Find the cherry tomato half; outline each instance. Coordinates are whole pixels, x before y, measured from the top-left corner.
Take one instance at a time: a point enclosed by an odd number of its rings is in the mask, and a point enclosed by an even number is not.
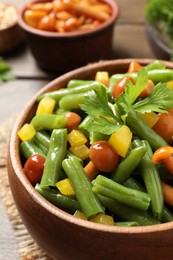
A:
[[[119,160],[119,156],[111,145],[106,141],[98,141],[94,143],[93,143],[90,148],[90,158],[96,168],[101,171],[106,172],[110,172],[110,173],[115,169],[118,164]]]
[[[77,128],[81,121],[81,118],[77,113],[73,112],[68,112],[63,115],[67,118],[67,122],[65,126],[69,131],[74,130],[72,129],[77,129]]]
[[[33,185],[34,185],[39,182],[40,182],[43,172],[45,162],[46,158],[38,154],[35,154],[28,158],[29,159],[25,162],[24,167],[24,171],[27,177],[31,183]]]
[[[165,113],[160,114],[159,117],[159,118],[155,124],[154,123],[153,129],[155,132],[165,139],[168,143],[172,143],[173,141],[172,137],[173,135],[173,110],[169,110],[167,114]]]

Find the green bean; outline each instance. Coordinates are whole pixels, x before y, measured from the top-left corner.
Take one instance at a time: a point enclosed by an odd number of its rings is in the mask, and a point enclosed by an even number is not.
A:
[[[127,187],[136,189],[146,192],[145,188],[137,181],[134,178],[130,177],[125,183],[124,181],[124,185]],[[168,222],[173,221],[173,214],[164,204],[162,218],[161,217],[161,222],[164,223]]]
[[[61,98],[59,102],[59,107],[62,109],[71,111],[72,110],[78,109],[80,108],[80,104],[84,103],[85,99],[85,94],[87,93],[77,93],[75,94],[67,95]]]
[[[173,221],[173,214],[165,205],[163,209],[162,220],[161,218],[162,223],[165,223]]]
[[[73,81],[73,79],[69,81],[67,85],[67,88],[73,88],[79,86],[84,86],[92,84],[94,82],[100,84],[96,81],[92,80],[82,80],[74,79]]]
[[[109,198],[114,199],[119,202],[132,207],[137,208],[144,211],[147,210],[150,204],[150,198],[148,194],[140,191],[125,187],[125,186],[119,184],[108,178],[101,175],[98,175],[95,180],[93,184],[93,190],[96,194],[100,194]]]
[[[126,119],[126,123],[139,138],[143,139],[148,141],[153,150],[155,150],[161,147],[161,146],[165,146],[168,145],[166,141],[153,130],[148,126],[146,124],[135,111],[131,108]]]
[[[92,185],[88,178],[87,177],[85,172],[81,164],[77,158],[73,157],[72,158],[66,159],[63,161],[62,165],[64,170],[66,174],[70,180],[75,191],[75,194],[77,199],[80,204],[82,210],[88,219],[89,218],[90,218],[96,215],[96,214],[104,212],[103,208],[99,201],[97,197],[92,190]]]
[[[146,147],[142,146],[135,148],[131,150],[127,156],[120,162],[116,169],[111,176],[111,179],[115,181],[116,182],[120,183],[120,184],[127,180],[139,164],[146,151]]]
[[[30,141],[25,141],[21,142],[20,146],[20,150],[21,154],[26,158],[24,159],[28,159],[31,156],[35,154],[39,154],[45,157],[46,155],[44,153],[37,145],[33,140],[28,140]]]
[[[73,214],[76,210],[80,210],[80,206],[77,200],[74,199],[63,195],[57,191],[49,188],[44,188],[43,190],[39,184],[36,184],[35,188],[37,192],[54,205],[68,212],[69,213]]]
[[[40,114],[42,115],[37,115],[33,117],[30,123],[31,123],[36,130],[50,130],[63,128],[67,122],[67,119],[62,115],[48,114],[50,115],[44,114]]]
[[[39,101],[45,97],[45,96],[49,96],[55,99],[57,103],[58,103],[61,98],[67,95],[72,95],[72,94],[88,92],[88,91],[93,90],[97,88],[99,88],[97,87],[103,84],[96,82],[98,81],[94,81],[93,83],[87,85],[81,86],[79,86],[72,88],[59,89],[51,92],[47,92],[43,94],[38,97],[38,101]]]
[[[152,163],[152,157],[153,153],[151,148],[149,144],[146,140],[140,141],[135,140],[137,141],[133,143],[137,146],[138,146],[142,144],[146,146],[146,150],[147,150],[141,161],[139,166],[146,189],[151,199],[151,209],[153,213],[154,217],[159,218],[157,219],[161,220],[163,211],[163,205],[164,205],[162,188],[159,173],[156,166]]]
[[[123,221],[121,222],[115,222],[115,225],[118,226],[124,226],[128,227],[135,226],[139,226],[139,223],[138,223],[134,221]]]
[[[42,188],[50,186],[55,186],[56,183],[59,179],[61,170],[62,162],[66,154],[67,142],[67,129],[54,129],[52,132],[50,140],[50,144],[47,156],[41,181],[40,183],[41,187]]]
[[[121,203],[116,200],[111,199],[107,197],[97,194],[97,195],[103,206],[112,212],[113,212],[118,216],[125,221],[133,221],[137,222],[141,226],[154,225],[160,223],[159,221],[155,219],[150,215],[148,211],[142,211],[138,209],[131,207],[128,206]],[[116,221],[115,222],[116,224]]]
[[[37,131],[34,137],[35,137],[35,140],[40,143],[48,149],[50,144],[50,134],[47,132],[43,130],[41,131]]]

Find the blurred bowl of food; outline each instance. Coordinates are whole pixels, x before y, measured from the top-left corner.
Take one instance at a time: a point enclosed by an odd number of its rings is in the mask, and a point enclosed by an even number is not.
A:
[[[98,1],[59,1],[53,0],[55,1],[34,1],[26,5],[20,13],[19,22],[20,25],[26,33],[28,44],[35,59],[39,66],[48,71],[53,71],[62,73],[87,64],[93,62],[104,59],[108,59],[110,55],[112,46],[112,39],[114,31],[114,27],[119,15],[119,9],[116,1],[110,0]]]
[[[22,111],[16,121],[11,134],[8,153],[8,173],[11,190],[19,213],[27,229],[35,241],[54,259],[115,259],[147,259],[172,259],[173,219],[172,207],[169,202],[172,188],[171,179],[171,174],[168,170],[169,182],[165,174],[167,167],[163,167],[162,161],[172,153],[171,139],[172,110],[162,114],[166,119],[166,125],[161,122],[160,112],[148,113],[149,110],[159,111],[172,107],[172,91],[170,83],[173,79],[173,63],[166,61],[162,62],[146,59],[124,59],[98,62],[76,69],[57,78],[48,84],[35,94]],[[164,146],[155,156],[158,166],[151,162],[151,145],[153,152]],[[123,95],[116,95],[123,92],[122,84],[126,78],[129,90]],[[137,100],[130,111],[127,105],[129,98],[134,100],[134,94]],[[167,183],[170,190],[167,195],[169,199],[166,200],[165,191],[169,189],[162,187],[162,182]],[[156,87],[151,102],[147,97],[155,85]],[[151,128],[158,123],[159,133]],[[161,135],[169,132],[169,140]],[[109,175],[120,167],[117,175]],[[138,91],[134,92],[134,81],[138,82],[135,86]],[[137,98],[143,92],[143,98]],[[96,142],[101,139],[100,145]],[[165,86],[169,81],[170,86]],[[73,115],[73,121],[69,120]],[[146,115],[142,116],[145,110]]]
[[[160,59],[169,60],[172,58],[172,43],[173,35],[172,31],[173,13],[173,8],[172,3],[168,0],[163,1],[161,5],[159,1],[151,0],[146,3],[144,11],[146,30],[149,41],[150,44],[154,54],[155,54],[156,58]]]
[[[18,10],[16,6],[12,4],[4,3],[0,3],[0,54],[2,54],[7,53],[7,52],[12,50],[21,44],[24,40],[24,35],[23,30],[19,27],[18,22]]]

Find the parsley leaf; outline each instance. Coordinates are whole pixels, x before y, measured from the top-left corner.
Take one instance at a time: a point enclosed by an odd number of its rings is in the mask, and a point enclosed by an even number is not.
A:
[[[10,69],[9,65],[7,65],[2,57],[0,57],[0,83],[4,81],[8,81],[9,80],[14,79],[14,77],[11,72],[11,67]]]
[[[165,110],[172,109],[173,107],[173,90],[166,85],[166,83],[158,83],[154,88],[150,96],[142,100],[137,102],[132,106],[135,111],[142,113],[154,111],[154,112],[158,112],[163,113],[167,111]]]
[[[81,104],[81,109],[85,111],[87,114],[91,116],[91,119],[87,122],[86,127],[87,130],[101,133],[106,134],[110,134],[114,132],[120,125],[120,123],[117,117],[115,116],[113,111],[109,105],[108,100],[108,95],[106,91],[106,87],[101,86],[97,89],[92,91],[87,92],[89,93],[85,95],[85,100],[84,104]]]

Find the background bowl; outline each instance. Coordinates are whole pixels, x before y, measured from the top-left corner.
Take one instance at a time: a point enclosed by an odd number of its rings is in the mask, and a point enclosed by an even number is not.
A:
[[[20,45],[25,39],[23,30],[20,27],[18,23],[18,10],[16,6],[9,4],[5,3],[2,4],[7,6],[5,7],[11,7],[15,9],[16,11],[16,20],[12,23],[10,23],[6,28],[5,26],[2,30],[0,27],[0,54],[3,54],[14,49]],[[9,19],[11,19],[10,16]]]
[[[28,103],[21,113],[16,122],[12,132],[9,146],[8,161],[8,170],[10,185],[15,202],[21,217],[26,227],[33,238],[41,247],[47,251],[49,255],[55,259],[67,259],[76,260],[81,259],[85,260],[110,259],[115,259],[119,260],[130,259],[136,260],[143,259],[147,260],[172,259],[173,255],[172,247],[173,235],[173,222],[168,223],[142,227],[128,227],[108,226],[94,223],[76,218],[53,205],[37,193],[24,174],[20,158],[19,145],[20,142],[17,136],[18,131],[24,123],[30,121],[36,110],[38,96],[45,92],[54,90],[61,87],[65,87],[69,80],[74,79],[93,79],[97,70],[107,70],[110,74],[117,73],[123,73],[127,71],[131,59],[116,60],[100,62],[80,68],[65,74],[51,82],[39,91]],[[145,65],[153,61],[146,59],[134,59],[138,62]],[[166,66],[173,69],[173,63],[165,62]]]
[[[102,0],[111,6],[112,10],[112,14],[109,19],[104,22],[99,26],[96,29],[77,32],[58,33],[54,32],[48,32],[40,30],[35,29],[29,26],[24,22],[23,17],[24,12],[26,9],[26,7],[21,11],[19,19],[19,23],[25,32],[28,44],[35,59],[39,66],[48,71],[63,73],[78,67],[85,65],[90,62],[94,62],[103,59],[108,59],[111,52],[113,31],[115,23],[118,18],[119,12],[118,6],[115,1],[111,0]],[[33,1],[36,2],[48,2],[43,0],[44,1]]]
[[[156,58],[160,59],[169,60],[171,59],[172,51],[169,45],[170,43],[170,39],[154,24],[153,25],[146,23],[145,25],[148,38],[150,44],[154,54],[155,54]]]

